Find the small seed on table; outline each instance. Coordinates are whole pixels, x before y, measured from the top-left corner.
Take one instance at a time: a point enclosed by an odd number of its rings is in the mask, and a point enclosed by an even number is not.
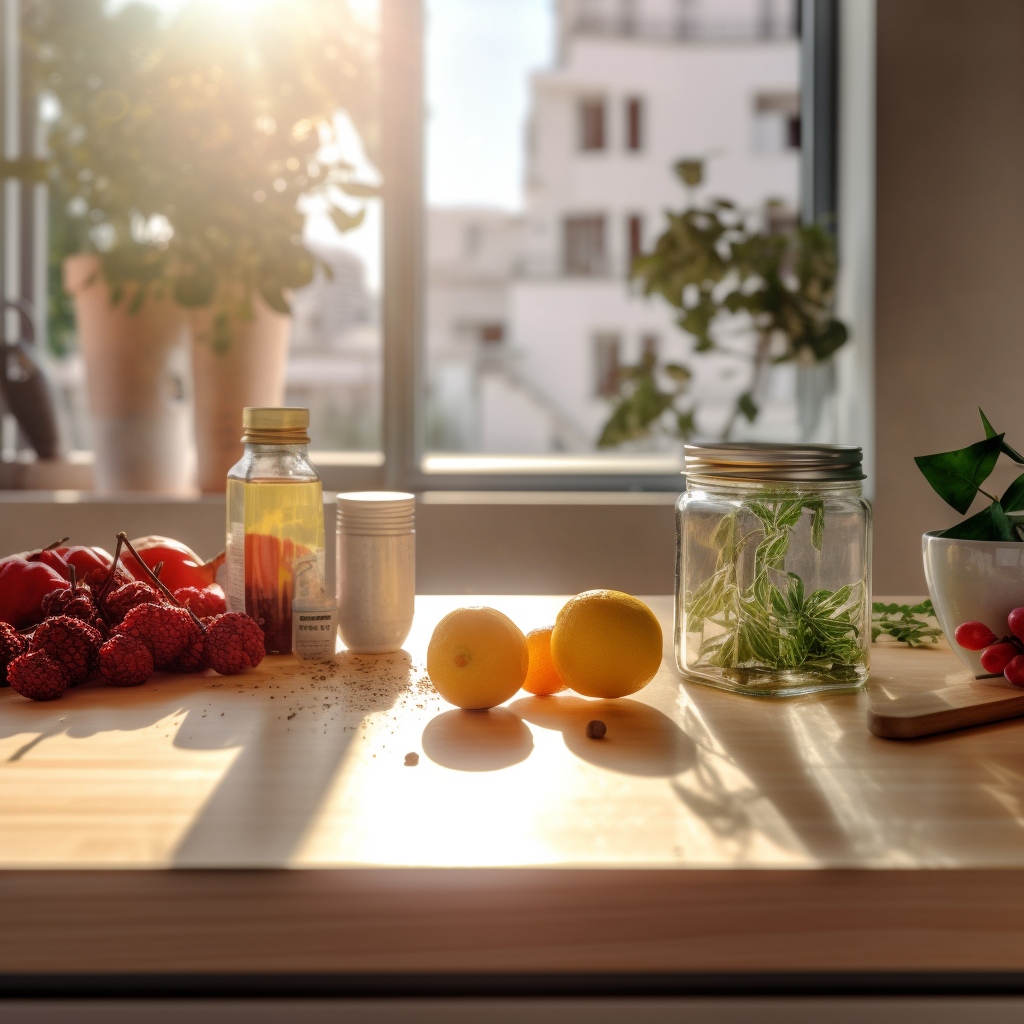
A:
[[[415,752],[406,753],[404,762],[405,766],[417,766],[419,762],[419,755]]]
[[[592,720],[587,724],[586,731],[586,737],[593,739],[600,739],[604,737],[606,733],[606,727],[604,722],[599,720]]]

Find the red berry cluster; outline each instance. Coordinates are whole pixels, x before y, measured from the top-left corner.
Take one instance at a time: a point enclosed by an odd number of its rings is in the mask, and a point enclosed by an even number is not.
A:
[[[17,692],[33,700],[59,699],[67,688],[101,676],[112,685],[122,687],[142,684],[154,671],[195,672],[211,668],[221,674],[234,674],[258,665],[266,654],[262,627],[247,614],[226,612],[223,591],[215,584],[202,589],[188,586],[171,594],[152,573],[152,584],[127,579],[118,570],[90,573],[80,589],[73,579],[71,587],[48,594],[44,608],[47,617],[29,634],[21,634],[8,624],[0,621],[0,676]],[[115,566],[126,538],[120,534]]]
[[[1019,607],[1010,611],[1007,622],[1011,634],[1000,638],[982,622],[966,622],[957,627],[954,634],[957,644],[966,650],[981,651],[981,663],[986,672],[995,675],[1002,673],[1010,683],[1024,688],[1024,607]]]

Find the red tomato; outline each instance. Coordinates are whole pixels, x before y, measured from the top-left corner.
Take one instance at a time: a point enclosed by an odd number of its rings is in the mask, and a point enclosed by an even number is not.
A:
[[[42,598],[51,591],[68,587],[68,583],[57,570],[40,561],[15,560],[0,564],[0,621],[7,621],[18,630],[36,624],[44,618],[41,607]]]
[[[201,589],[213,583],[217,570],[226,557],[223,552],[207,563],[186,545],[170,538],[151,535],[131,542],[147,566],[154,569],[160,562],[164,563],[159,578],[172,592],[182,587],[196,587]],[[123,547],[121,561],[126,570],[138,579],[147,579],[145,572],[127,549]]]

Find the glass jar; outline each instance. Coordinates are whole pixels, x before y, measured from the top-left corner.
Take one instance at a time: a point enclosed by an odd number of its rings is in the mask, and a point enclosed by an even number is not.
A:
[[[293,408],[246,408],[243,413],[244,454],[227,476],[227,532],[226,536],[227,604],[229,611],[244,611],[262,623],[267,653],[289,653],[292,649],[292,608],[295,562],[315,558],[322,586],[324,571],[324,531],[322,490],[319,475],[307,456],[309,410]]]
[[[686,445],[686,490],[677,501],[675,649],[678,668],[698,682],[747,695],[782,696],[861,687],[869,670],[871,607],[871,507],[861,494],[861,449],[847,446],[719,443]]]

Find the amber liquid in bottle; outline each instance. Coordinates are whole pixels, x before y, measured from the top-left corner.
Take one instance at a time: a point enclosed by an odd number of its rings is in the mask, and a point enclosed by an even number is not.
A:
[[[247,613],[262,623],[267,653],[290,653],[292,648],[293,564],[297,558],[313,553],[323,560],[324,538],[322,492],[320,480],[229,479],[227,487],[227,552],[229,608]]]

